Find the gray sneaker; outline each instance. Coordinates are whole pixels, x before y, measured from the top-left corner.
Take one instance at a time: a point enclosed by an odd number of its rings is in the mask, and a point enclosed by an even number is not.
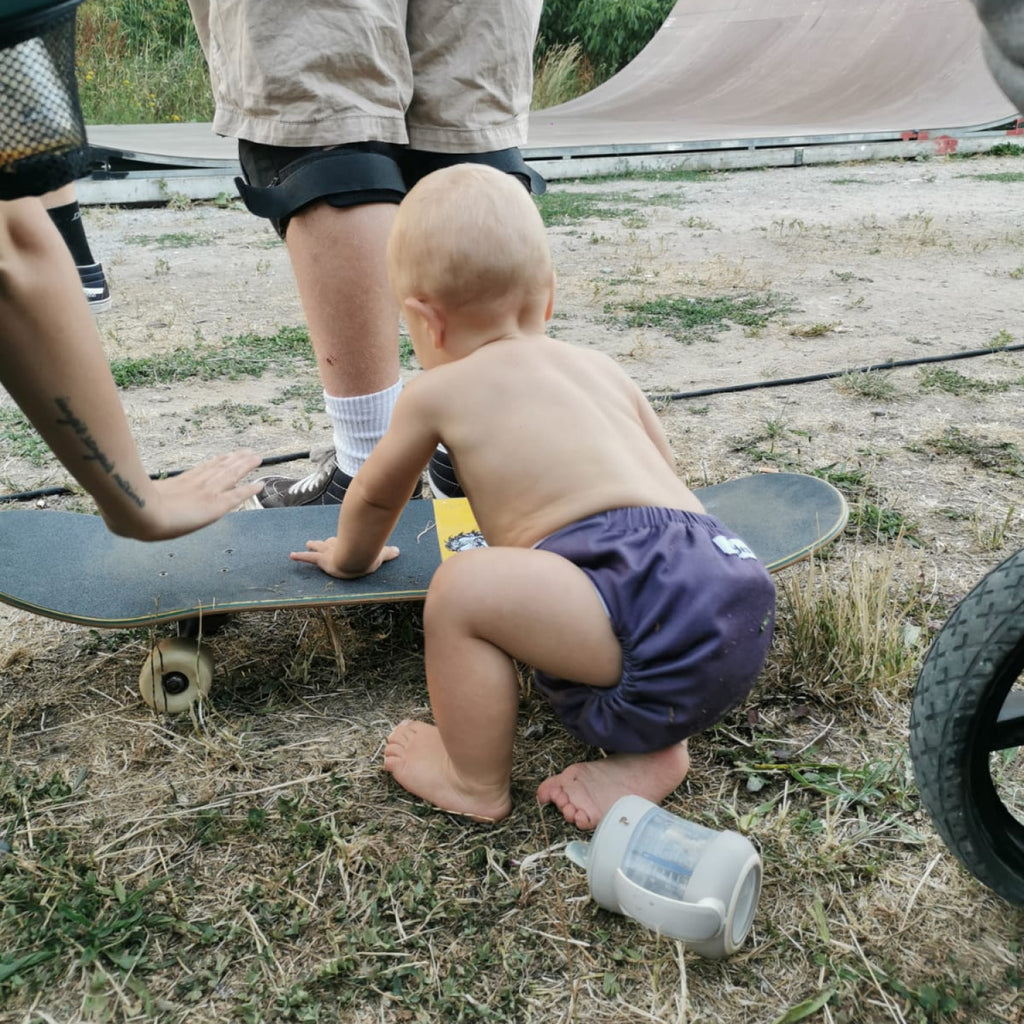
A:
[[[253,500],[259,508],[279,508],[303,505],[340,505],[352,478],[338,468],[335,451],[331,450],[321,460],[316,470],[307,476],[298,480],[281,476],[271,476],[260,479],[263,487]]]

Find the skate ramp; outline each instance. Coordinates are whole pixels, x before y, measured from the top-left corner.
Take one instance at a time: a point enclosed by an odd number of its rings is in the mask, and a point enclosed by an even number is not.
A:
[[[979,131],[1012,124],[1017,112],[992,79],[982,55],[980,25],[969,0],[680,0],[652,41],[624,70],[591,92],[558,107],[532,112],[526,154],[534,159],[549,153],[600,154],[679,149],[694,150],[774,144],[899,139],[911,133]],[[141,162],[192,168],[235,163],[236,143],[214,136],[208,123],[89,127],[89,138],[94,147]]]
[[[980,24],[968,0],[680,0],[650,44],[620,73],[582,98],[531,115],[530,146],[588,147],[593,145],[772,139],[804,140],[903,135],[907,132],[993,128],[1013,120],[1017,112],[993,80],[982,56]]]

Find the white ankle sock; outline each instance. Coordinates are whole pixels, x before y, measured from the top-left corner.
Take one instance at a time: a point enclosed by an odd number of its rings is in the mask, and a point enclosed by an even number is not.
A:
[[[335,397],[324,392],[325,409],[333,424],[334,440],[339,469],[354,476],[388,427],[392,410],[402,388],[402,380],[389,388],[372,394],[349,397]]]

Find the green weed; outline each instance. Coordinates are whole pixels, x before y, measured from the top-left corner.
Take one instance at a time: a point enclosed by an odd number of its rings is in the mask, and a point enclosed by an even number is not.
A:
[[[840,391],[856,397],[877,401],[891,401],[897,397],[898,391],[889,374],[878,371],[860,371],[845,373],[836,379],[836,386]]]
[[[19,410],[8,408],[0,408],[0,441],[9,447],[11,456],[23,459],[35,466],[45,466],[53,460],[49,448],[27,418]]]
[[[212,245],[216,239],[208,235],[202,235],[186,232],[173,232],[159,235],[136,235],[126,236],[124,240],[127,244],[143,246],[154,246],[161,249],[170,248],[186,248]]]
[[[706,231],[717,230],[716,225],[704,218],[696,216],[690,216],[684,221],[682,226],[699,231]]]
[[[779,468],[794,469],[800,464],[797,456],[786,443],[790,434],[801,434],[789,429],[784,419],[780,417],[765,420],[761,429],[747,437],[734,437],[729,439],[731,450],[743,453],[755,463],[768,463]]]
[[[729,329],[734,324],[754,333],[790,310],[790,301],[769,292],[763,295],[724,296],[691,298],[682,297],[676,298],[665,297],[646,301],[628,302],[618,307],[607,304],[604,312],[612,314],[615,321],[632,328],[651,328],[661,331],[678,341],[713,340],[716,334]]]
[[[208,417],[222,418],[226,423],[240,433],[255,423],[272,424],[280,423],[280,420],[273,416],[261,405],[223,401],[216,404],[197,407],[190,416],[193,426],[200,427]]]
[[[1003,157],[1008,156],[1012,157],[1017,156],[1024,156],[1024,146],[1015,143],[1003,142],[995,145],[986,151],[986,153],[979,155],[998,156]]]
[[[807,338],[813,338],[820,337],[833,332],[840,326],[840,322],[820,322],[807,325],[797,325],[789,329],[789,334],[794,337]]]
[[[959,396],[972,393],[977,394],[986,394],[1006,391],[1010,386],[1004,382],[991,382],[968,377],[951,368],[939,366],[922,370],[920,374],[921,387],[927,390],[939,390]]]
[[[896,509],[879,505],[869,500],[865,499],[851,505],[847,530],[875,542],[888,541],[901,541],[917,546],[921,543],[916,523],[906,518],[903,513]]]
[[[1019,183],[1024,181],[1024,172],[1016,171],[998,172],[964,175],[961,177],[968,177],[978,180],[1003,183]]]
[[[616,175],[619,180],[640,180],[654,182],[672,181],[677,182],[700,183],[711,180],[717,172],[705,170],[696,170],[680,166],[658,169],[628,170]],[[579,179],[580,182],[607,180],[604,178],[584,178]]]
[[[627,193],[585,193],[565,191],[550,191],[536,198],[537,205],[545,225],[551,227],[564,226],[592,218],[615,219],[620,218],[639,203],[637,197]]]
[[[850,512],[846,533],[874,544],[896,541],[903,541],[913,546],[920,546],[919,526],[898,510],[886,505],[882,494],[869,480],[865,471],[843,465],[827,467],[814,471],[813,475],[821,477],[843,492],[848,501]]]
[[[280,394],[270,400],[271,404],[279,405],[289,401],[298,401],[303,411],[308,414],[320,413],[324,410],[323,389],[318,380],[314,382],[292,384],[284,389]]]
[[[221,378],[260,377],[269,367],[293,365],[296,361],[311,363],[313,358],[308,333],[304,328],[283,328],[271,336],[248,334],[228,339],[226,344],[216,348],[199,343],[190,347],[179,347],[164,355],[119,359],[111,361],[111,370],[118,387],[134,387],[173,382],[194,378],[205,380]]]
[[[953,456],[965,458],[975,467],[1016,476],[1024,476],[1024,457],[1015,444],[1006,441],[992,442],[969,435],[957,427],[949,427],[941,436],[926,439],[907,448],[912,451],[920,451],[943,456]]]
[[[1004,548],[1008,532],[1013,522],[1017,508],[1011,504],[1003,517],[994,521],[980,515],[974,517],[973,522],[975,539],[981,551],[998,551]]]

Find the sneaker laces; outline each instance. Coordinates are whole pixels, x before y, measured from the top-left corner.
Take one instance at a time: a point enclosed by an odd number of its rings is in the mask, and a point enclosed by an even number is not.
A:
[[[333,476],[336,466],[336,462],[333,453],[329,453],[318,468],[304,478],[298,480],[289,487],[286,493],[297,495],[313,492],[323,487],[325,483]]]

